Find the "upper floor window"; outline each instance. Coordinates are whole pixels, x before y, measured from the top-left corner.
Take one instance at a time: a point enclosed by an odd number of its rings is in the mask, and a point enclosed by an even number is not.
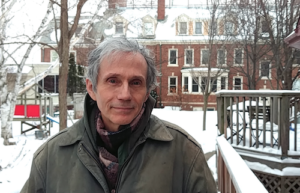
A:
[[[236,90],[242,90],[242,78],[240,77],[234,77],[233,80],[233,89]]]
[[[217,35],[218,33],[218,22],[216,21],[212,22],[211,22],[209,30],[209,33],[212,35]]]
[[[179,22],[179,34],[182,35],[186,35],[187,33],[187,22]]]
[[[209,50],[208,49],[205,49],[201,50],[201,64],[204,65],[208,65],[209,59]]]
[[[202,34],[202,22],[195,22],[195,34],[199,34],[197,35]]]
[[[153,23],[149,22],[145,22],[147,23],[144,23],[144,34],[147,35],[153,35],[154,33]]]
[[[177,92],[177,77],[169,77],[168,84],[169,89],[167,90],[169,90],[169,94],[176,94]]]
[[[295,50],[294,53],[294,57],[293,64],[298,64],[299,66],[300,62],[300,50]]]
[[[123,22],[116,22],[116,29],[115,27],[116,31],[116,34],[123,34]]]
[[[192,92],[199,92],[199,84],[198,86],[199,82],[198,84],[199,80],[197,77],[193,77],[195,78],[192,78]]]
[[[261,77],[266,78],[270,78],[270,62],[268,61],[263,61],[265,62],[261,62],[261,74],[260,72],[261,76]]]
[[[193,49],[186,49],[185,52],[185,65],[193,65],[194,61],[193,62],[194,58],[193,60],[194,56]]]
[[[243,50],[241,49],[235,49],[234,52],[234,58],[235,56],[234,60],[234,64],[237,65],[241,65],[242,63],[243,54]]]
[[[54,62],[55,61],[59,58],[58,54],[55,50],[51,50],[50,53],[50,62]]]
[[[261,23],[261,32],[264,33],[268,33],[268,22],[266,20],[262,20]]]
[[[231,22],[227,21],[226,23],[225,21],[225,34],[228,35],[233,35],[234,31],[234,24]]]
[[[225,58],[226,54],[226,53],[224,49],[220,49],[219,51],[218,49],[217,56],[217,63],[218,65],[222,65],[226,64],[226,56]]]
[[[178,65],[178,59],[177,58],[178,54],[178,50],[176,49],[169,49],[169,65]]]

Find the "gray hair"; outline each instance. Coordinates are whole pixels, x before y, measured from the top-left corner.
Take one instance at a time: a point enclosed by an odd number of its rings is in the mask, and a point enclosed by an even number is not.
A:
[[[121,53],[126,53],[130,52],[135,53],[139,53],[143,56],[146,61],[147,65],[147,77],[146,84],[148,93],[149,92],[154,89],[158,85],[157,81],[157,77],[159,74],[156,68],[154,59],[153,54],[150,50],[145,47],[141,45],[136,41],[123,38],[108,38],[101,42],[99,46],[90,52],[88,56],[88,69],[86,78],[92,82],[93,87],[93,91],[96,92],[97,83],[100,66],[103,59],[109,56],[109,58],[113,58],[116,54]]]

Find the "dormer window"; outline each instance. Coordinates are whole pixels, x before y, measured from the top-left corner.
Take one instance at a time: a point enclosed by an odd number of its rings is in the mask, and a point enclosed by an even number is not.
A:
[[[116,34],[123,34],[123,22],[116,22],[116,29],[115,27],[116,31]]]
[[[153,35],[154,34],[153,23],[147,22],[145,23],[144,24],[144,34],[147,35]]]
[[[200,35],[198,34],[202,34],[202,22],[195,22],[195,34]]]
[[[187,33],[187,22],[179,22],[179,34],[182,35],[186,35]]]
[[[232,22],[228,22],[228,20],[225,24],[225,34],[228,35],[232,35],[234,32],[234,24]]]
[[[264,33],[268,33],[268,22],[265,20],[264,19],[261,23],[261,32]]]

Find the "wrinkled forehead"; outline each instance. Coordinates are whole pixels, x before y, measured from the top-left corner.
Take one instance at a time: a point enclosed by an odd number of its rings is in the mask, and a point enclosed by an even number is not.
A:
[[[113,52],[112,52],[106,55],[100,59],[100,66],[101,68],[101,64],[103,60],[105,60],[110,64],[116,61],[122,61],[122,57],[123,58],[125,57],[134,59],[137,58],[133,56],[140,55],[145,59],[143,55],[138,52],[129,52],[119,51],[115,51]]]

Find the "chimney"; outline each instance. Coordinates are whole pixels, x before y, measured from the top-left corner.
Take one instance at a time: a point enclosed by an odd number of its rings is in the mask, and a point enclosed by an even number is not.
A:
[[[158,0],[158,4],[157,13],[158,14],[157,19],[159,21],[161,21],[165,19],[165,0]]]
[[[118,7],[127,7],[127,0],[110,0],[108,1],[109,9],[114,9]]]

